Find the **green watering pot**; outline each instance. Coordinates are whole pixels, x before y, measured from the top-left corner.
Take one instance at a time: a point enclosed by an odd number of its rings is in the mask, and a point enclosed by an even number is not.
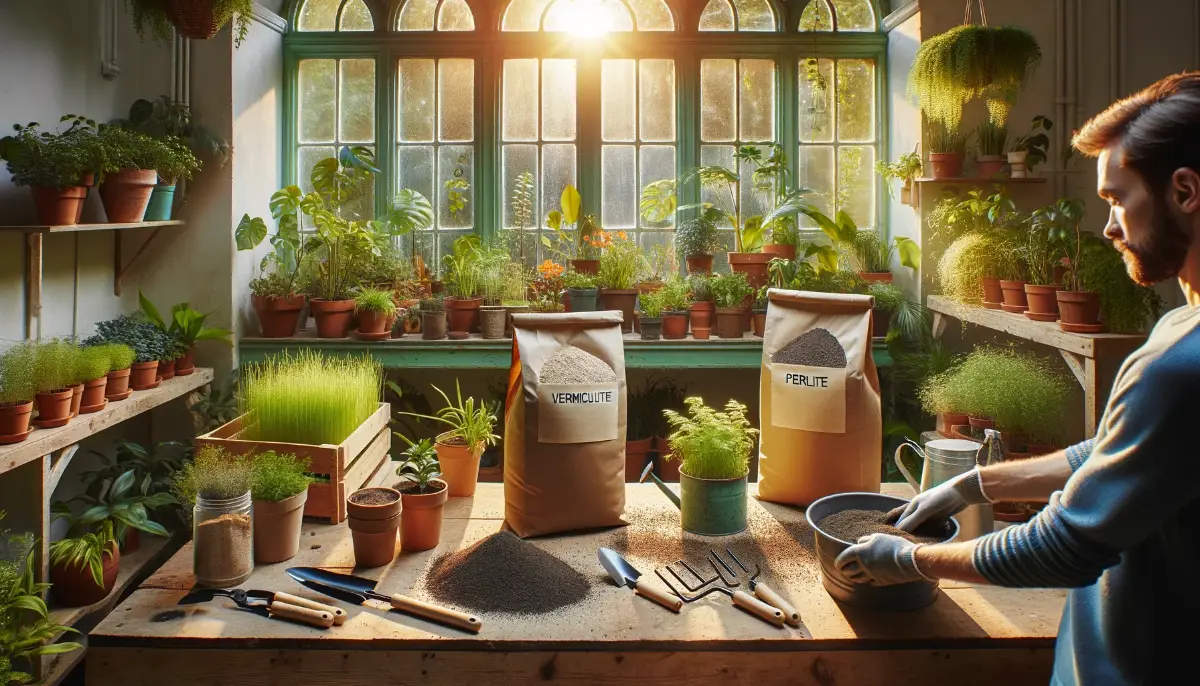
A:
[[[649,464],[643,472],[640,480],[644,481],[648,475],[659,488],[681,512],[682,529],[690,533],[709,536],[723,536],[739,533],[747,529],[747,485],[746,476],[733,479],[713,480],[693,478],[680,470],[680,495],[676,495],[670,488],[651,472],[653,464]]]
[[[169,221],[172,217],[174,197],[176,186],[158,185],[154,187],[143,221]]]

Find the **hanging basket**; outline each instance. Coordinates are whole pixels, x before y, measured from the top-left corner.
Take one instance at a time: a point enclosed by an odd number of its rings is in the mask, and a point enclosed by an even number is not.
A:
[[[207,40],[215,36],[223,26],[217,19],[214,7],[214,0],[161,0],[163,10],[181,37],[192,39]]]

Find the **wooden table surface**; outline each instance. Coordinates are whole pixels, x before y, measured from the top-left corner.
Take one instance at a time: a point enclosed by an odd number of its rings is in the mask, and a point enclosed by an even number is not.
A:
[[[680,531],[678,513],[653,485],[629,485],[626,512],[629,526],[603,532],[532,539],[532,543],[564,560],[594,583],[585,601],[541,616],[482,614],[483,630],[475,636],[394,612],[372,602],[360,607],[340,603],[352,615],[345,625],[324,631],[235,611],[230,600],[180,607],[175,604],[193,585],[189,543],[91,633],[87,673],[89,686],[160,684],[168,672],[172,686],[227,684],[525,683],[529,681],[670,683],[933,684],[969,679],[971,683],[1046,683],[1064,593],[1057,591],[1018,591],[944,582],[937,602],[921,611],[902,613],[868,612],[836,604],[822,589],[810,532],[801,509],[751,500],[749,532],[721,539],[697,537]],[[764,566],[763,578],[792,600],[801,613],[804,627],[776,629],[730,605],[728,597],[718,593],[686,607],[676,616],[612,583],[597,562],[597,547],[614,547],[645,574],[683,557],[697,563],[713,545],[731,546],[742,560],[752,559]],[[441,545],[434,551],[400,554],[389,567],[357,572],[379,580],[379,591],[429,599],[422,582],[430,561],[439,554],[463,548],[501,529],[503,516],[502,484],[481,484],[474,499],[451,499],[446,507]],[[289,562],[260,566],[242,588],[284,591],[336,603],[293,582],[283,571],[290,566],[315,566],[351,573],[352,547],[347,526],[306,523],[300,553]],[[522,583],[521,579],[497,579],[496,584]],[[907,487],[887,486],[885,492],[903,492]],[[391,680],[379,681],[383,669]]]

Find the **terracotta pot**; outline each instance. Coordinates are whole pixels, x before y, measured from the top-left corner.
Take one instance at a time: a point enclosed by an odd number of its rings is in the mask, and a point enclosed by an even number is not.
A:
[[[38,412],[37,421],[42,422],[58,421],[72,416],[71,411],[73,392],[71,388],[62,390],[37,394],[35,400]]]
[[[106,378],[106,382],[105,397],[109,400],[120,400],[128,396],[124,395],[129,391],[131,372],[131,368],[126,369],[110,371]]]
[[[258,317],[262,331],[262,336],[266,338],[281,338],[292,337],[296,332],[300,315],[305,303],[305,296],[298,294],[283,298],[252,296],[252,304]]]
[[[400,546],[403,551],[415,552],[433,549],[439,544],[444,506],[448,499],[449,486],[442,480],[432,480],[430,484],[439,486],[438,490],[432,493],[423,494],[402,490],[401,495],[402,500]]]
[[[448,298],[444,301],[447,309],[449,330],[450,334],[459,333],[468,333],[478,329],[479,321],[479,309],[482,303],[482,297],[474,297],[472,298]]]
[[[718,338],[733,339],[739,339],[743,337],[744,331],[742,327],[742,312],[741,308],[716,308],[717,334]]]
[[[255,564],[277,563],[290,559],[296,555],[299,549],[304,509],[307,498],[307,489],[294,496],[278,502],[259,500],[253,501],[253,518],[254,560]]]
[[[77,416],[80,412],[84,384],[81,383],[71,387],[72,394],[70,408],[70,416],[73,417]]]
[[[980,418],[972,416],[968,418],[968,423],[972,428],[981,430],[990,429],[995,429],[995,424],[994,420],[984,418]]]
[[[977,176],[982,179],[992,179],[1001,176],[1007,161],[1006,156],[996,155],[982,155],[976,157],[976,164]]]
[[[776,256],[765,253],[747,253],[729,252],[728,257],[731,271],[745,273],[751,285],[756,290],[766,285],[768,278],[768,263]]]
[[[984,277],[980,280],[983,292],[983,301],[986,308],[989,303],[996,306],[988,309],[998,309],[1004,300],[1004,293],[999,279],[994,277]]]
[[[355,300],[327,300],[310,297],[309,306],[316,323],[318,338],[346,338],[349,334],[351,328],[355,304]]]
[[[389,330],[389,325],[392,315],[384,312],[373,310],[361,310],[357,312],[358,322],[357,329],[359,333],[370,334],[381,334]]]
[[[129,385],[134,391],[149,390],[157,387],[159,382],[158,373],[159,361],[150,361],[146,362],[134,363],[131,369],[129,380]]]
[[[91,413],[103,408],[105,401],[105,394],[107,386],[107,376],[91,381],[85,382],[81,396],[80,413]]]
[[[936,421],[936,430],[942,435],[949,438],[953,435],[952,430],[954,426],[960,426],[969,424],[969,419],[966,414],[954,413],[945,413],[937,415]]]
[[[422,338],[425,340],[440,340],[446,338],[447,319],[445,311],[427,312],[421,312],[421,322]]]
[[[89,566],[68,566],[64,564],[52,564],[50,570],[51,590],[57,605],[65,607],[82,607],[95,604],[105,599],[115,586],[119,569],[120,553],[115,542],[102,555],[102,573],[103,587],[97,586]]]
[[[140,549],[141,537],[141,531],[130,527],[125,530],[124,539],[120,544],[120,552],[123,554],[129,554],[135,552]]]
[[[637,285],[638,294],[654,293],[662,290],[665,285],[662,281],[650,281],[648,282],[639,282]]]
[[[619,311],[623,314],[622,330],[624,334],[633,332],[634,312],[638,291],[634,289],[600,289],[600,310],[612,310]]]
[[[33,407],[33,401],[18,403],[8,403],[0,404],[0,446],[19,442],[25,440],[30,432],[30,423]]]
[[[743,305],[739,308],[741,312],[741,321],[740,325],[743,332],[752,331],[752,307],[754,300],[754,295],[748,295],[743,301]]]
[[[1100,296],[1098,292],[1077,291],[1058,291],[1056,295],[1062,324],[1071,324],[1094,325],[1099,323],[1101,307]]]
[[[796,246],[788,244],[764,244],[761,253],[788,260],[795,260],[796,256]]]
[[[766,310],[752,312],[752,329],[753,333],[756,337],[763,338],[765,332]]]
[[[194,373],[195,367],[194,358],[195,346],[193,345],[180,357],[176,360],[174,366],[175,376],[186,376]]]
[[[965,158],[965,153],[929,153],[929,160],[931,165],[933,179],[953,179],[962,177]]]
[[[1052,322],[1058,320],[1058,304],[1056,295],[1058,291],[1062,290],[1062,286],[1026,284],[1025,290],[1028,306],[1026,317],[1038,321]]]
[[[373,487],[364,490],[376,490],[388,492],[395,499],[383,504],[377,505],[355,504],[353,493],[347,501],[348,525],[352,532],[355,565],[359,567],[378,567],[388,564],[395,558],[397,537],[400,520],[401,497],[399,492],[391,488]]]
[[[481,307],[479,311],[480,317],[480,327],[483,338],[491,340],[500,339],[504,338],[505,326],[507,314],[503,307],[495,306],[489,306],[487,307]]]
[[[1020,281],[1016,281],[1000,280],[1003,296],[1003,309],[1008,312],[1018,313],[1022,313],[1028,309],[1028,305],[1025,288],[1026,282]]]
[[[88,192],[87,186],[74,186],[64,188],[33,186],[31,190],[36,214],[39,224],[55,226],[75,225],[79,221]]]
[[[859,272],[859,276],[865,281],[869,283],[875,283],[890,284],[894,282],[894,275],[890,272]]]
[[[575,272],[582,274],[594,275],[598,275],[600,261],[597,259],[572,259],[571,264]]]
[[[709,329],[711,328],[715,314],[715,305],[713,301],[700,301],[692,304],[689,308],[689,319],[693,333],[696,328]]]
[[[662,337],[663,321],[663,317],[639,317],[641,340],[660,340]]]
[[[625,482],[630,483],[637,483],[641,473],[647,463],[652,446],[652,438],[632,440],[626,440],[625,457]]]
[[[677,312],[664,312],[662,319],[662,338],[669,340],[681,340],[686,338],[688,330],[688,315],[687,311],[681,311]]]
[[[696,255],[686,257],[687,270],[688,274],[711,274],[714,260],[713,255]]]
[[[159,364],[157,372],[158,376],[161,380],[168,380],[174,378],[175,374],[175,360],[161,360]]]
[[[437,437],[435,445],[442,471],[442,479],[448,484],[448,493],[450,497],[469,497],[474,495],[477,486],[480,460],[483,450],[483,444],[479,444],[472,449],[467,446],[448,443],[446,433]]]
[[[123,169],[116,172],[107,174],[100,186],[100,195],[109,223],[134,223],[143,221],[151,195],[157,185],[158,178],[156,170]]]
[[[656,453],[656,472],[660,480],[667,482],[679,482],[679,473],[680,461],[673,459],[666,459],[671,453],[668,439],[656,436],[653,440],[652,448]]]

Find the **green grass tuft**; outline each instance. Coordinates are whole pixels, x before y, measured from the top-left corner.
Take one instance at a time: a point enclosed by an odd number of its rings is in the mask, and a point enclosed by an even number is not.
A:
[[[72,342],[61,340],[51,340],[46,342],[36,344],[36,361],[34,367],[34,381],[37,391],[41,393],[63,390],[75,384],[75,378],[80,348]]]
[[[363,288],[355,298],[355,311],[369,311],[390,314],[394,313],[397,308],[392,296],[392,291],[370,288]]]
[[[313,479],[305,474],[309,466],[309,460],[290,454],[282,454],[271,450],[253,456],[251,483],[252,498],[256,501],[280,502],[304,492]]]
[[[35,377],[35,368],[37,361],[38,344],[31,342],[22,342],[14,345],[0,356],[0,403],[20,403],[32,401],[37,392]]]
[[[111,361],[108,351],[93,347],[81,348],[77,358],[75,378],[77,383],[83,383],[99,379],[107,375],[110,370]]]
[[[194,505],[197,496],[210,500],[228,500],[241,496],[250,490],[252,465],[251,460],[243,456],[230,456],[224,449],[213,446],[205,446],[198,451],[192,461],[185,463],[183,467],[176,475],[173,491],[179,501],[189,507]]]

